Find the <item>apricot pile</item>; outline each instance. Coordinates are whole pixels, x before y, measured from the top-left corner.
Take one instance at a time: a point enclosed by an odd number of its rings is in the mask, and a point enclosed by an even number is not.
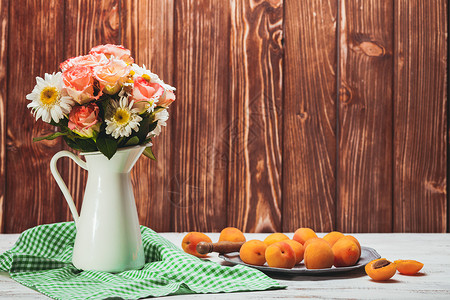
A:
[[[241,230],[233,227],[227,227],[220,232],[219,242],[227,241],[243,243],[239,251],[241,260],[248,264],[262,266],[266,264],[270,267],[279,268],[292,268],[303,261],[306,269],[325,269],[334,266],[338,268],[355,265],[361,256],[361,247],[359,242],[355,237],[336,231],[332,231],[321,238],[310,228],[300,228],[296,230],[292,239],[282,233],[274,233],[267,236],[264,240],[247,240]],[[422,263],[412,260],[398,260],[391,262],[383,258],[372,261],[365,266],[366,273],[374,280],[379,281],[388,280],[397,272],[406,275],[414,275],[423,267]],[[196,248],[199,242],[211,242],[210,238],[201,232],[189,232],[182,241],[182,247],[184,251],[198,257],[206,257],[207,255],[198,253]]]
[[[225,241],[234,242],[244,242],[240,249],[240,257],[242,261],[248,264],[261,266],[266,264],[270,267],[283,268],[292,268],[304,261],[305,268],[312,269],[319,269],[344,266],[349,266],[355,264],[359,258],[361,253],[361,249],[359,243],[354,237],[345,235],[336,231],[331,232],[321,238],[310,228],[300,228],[295,231],[293,239],[284,234],[279,232],[268,235],[263,241],[257,240],[253,240],[247,241],[241,230],[233,227],[227,227],[221,231],[219,238],[219,242]],[[197,244],[201,242],[207,242],[211,243],[211,239],[203,233],[197,232],[190,232],[184,238],[182,242],[182,247],[184,251],[198,257],[203,258],[207,256],[206,254],[201,254],[197,252]]]

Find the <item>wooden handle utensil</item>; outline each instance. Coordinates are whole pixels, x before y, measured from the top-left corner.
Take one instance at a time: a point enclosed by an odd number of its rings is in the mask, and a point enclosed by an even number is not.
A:
[[[207,254],[213,252],[224,253],[228,253],[235,252],[239,251],[244,242],[233,242],[223,241],[221,242],[216,243],[200,242],[198,243],[196,249],[198,253],[203,254]]]

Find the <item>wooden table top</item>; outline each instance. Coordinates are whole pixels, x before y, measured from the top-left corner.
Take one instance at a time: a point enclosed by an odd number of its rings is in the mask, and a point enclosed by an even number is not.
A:
[[[414,259],[424,263],[424,267],[418,276],[405,276],[397,273],[390,282],[384,283],[374,282],[365,274],[364,270],[360,270],[328,276],[297,276],[293,277],[279,276],[275,277],[282,285],[287,285],[287,289],[269,291],[223,294],[214,294],[214,299],[265,299],[280,298],[284,299],[297,298],[332,299],[450,299],[450,234],[353,234],[359,240],[362,246],[372,247],[383,257],[389,260],[404,259]],[[14,281],[4,272],[0,272],[0,299],[48,299],[47,297]],[[18,238],[19,234],[0,234],[0,253],[10,249]],[[180,246],[185,233],[162,233],[162,235],[177,245]],[[212,299],[211,293],[204,295],[194,295],[172,296],[167,299]],[[262,239],[268,234],[246,234],[247,239]],[[224,262],[216,254],[210,255],[210,260],[222,263]],[[209,234],[213,241],[218,241],[218,233]],[[292,233],[286,235],[293,237]]]

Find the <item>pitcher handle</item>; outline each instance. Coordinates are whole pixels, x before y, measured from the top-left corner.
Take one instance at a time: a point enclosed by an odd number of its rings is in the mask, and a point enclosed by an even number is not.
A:
[[[57,168],[57,162],[59,158],[63,157],[67,157],[72,159],[77,165],[86,170],[87,168],[86,162],[81,159],[77,156],[71,152],[64,150],[56,153],[52,158],[50,164],[50,168],[51,172],[63,194],[68,204],[74,220],[76,226],[78,223],[79,215],[78,213],[72,197],[68,189]]]

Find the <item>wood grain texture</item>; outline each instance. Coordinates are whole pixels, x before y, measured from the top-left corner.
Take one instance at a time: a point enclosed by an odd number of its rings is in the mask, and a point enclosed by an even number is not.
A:
[[[337,62],[336,37],[337,1],[285,1],[285,68],[284,72],[285,80],[284,88],[285,92],[283,115],[284,119],[283,156],[283,231],[294,231],[300,227],[310,227],[317,231],[331,231],[335,225],[336,185],[335,175],[336,167],[336,76]]]
[[[230,115],[228,129],[229,134],[228,147],[229,151],[228,186],[228,224],[249,232],[268,232],[281,231],[281,174],[282,154],[282,64],[283,10],[282,1],[237,1],[231,1],[230,82]]]
[[[177,99],[169,110],[170,118],[160,137],[154,139],[155,162],[142,157],[133,170],[132,179],[141,224],[159,231],[219,231],[226,226],[235,226],[247,232],[292,231],[304,225],[317,231],[378,232],[443,232],[449,229],[450,216],[447,189],[448,159],[447,74],[448,0],[421,1],[417,0],[232,0],[228,1],[188,0],[107,0],[25,1],[0,0],[0,232],[20,232],[34,225],[73,219],[49,169],[49,160],[55,152],[68,147],[60,140],[32,143],[32,137],[49,134],[56,129],[32,118],[25,98],[35,85],[35,77],[58,71],[59,63],[70,57],[87,53],[91,47],[104,43],[123,44],[130,49],[138,64],[144,64],[177,89]],[[80,210],[87,173],[66,158],[58,164]]]
[[[393,66],[393,1],[341,1],[340,14],[340,47],[339,128],[338,196],[337,215],[337,229],[346,232],[390,232],[392,228],[392,156]]]
[[[49,134],[56,129],[40,120],[37,123],[26,106],[29,102],[25,97],[33,88],[36,82],[34,77],[57,71],[59,62],[63,60],[63,39],[64,33],[61,29],[64,23],[64,4],[60,1],[35,0],[37,1],[28,1],[26,5],[18,1],[10,1],[10,15],[15,16],[9,20],[9,27],[14,29],[15,35],[8,37],[8,58],[9,62],[8,77],[8,104],[6,108],[7,121],[8,125],[6,141],[7,145],[6,154],[7,171],[6,176],[7,188],[4,206],[4,212],[7,217],[3,221],[4,232],[18,232],[38,224],[55,222],[61,220],[60,213],[62,205],[61,195],[50,173],[49,164],[52,155],[61,148],[61,141],[57,140],[33,143],[31,138]]]
[[[177,90],[177,103],[172,106],[172,138],[174,147],[172,149],[172,175],[170,197],[173,207],[173,230],[192,231],[190,230],[211,231],[221,230],[226,225],[227,199],[226,195],[227,173],[227,163],[221,158],[228,153],[226,149],[229,99],[228,94],[229,81],[228,74],[229,52],[229,19],[230,14],[229,3],[225,1],[207,1],[181,0],[175,2],[175,38],[176,42],[175,83]]]
[[[174,76],[173,63],[173,48],[174,44],[173,33],[174,29],[173,24],[174,1],[146,0],[128,0],[121,3],[121,40],[123,45],[131,50],[137,64],[146,66],[154,73],[158,74],[162,80],[172,85]],[[141,156],[132,172],[132,179],[137,206],[140,223],[157,231],[172,231],[171,212],[171,204],[169,195],[171,180],[171,152],[172,146],[171,134],[173,117],[168,120],[168,126],[164,128],[162,134],[154,139],[152,149],[158,161],[153,161]],[[177,101],[172,105],[178,105]]]
[[[119,34],[120,30],[119,0],[94,1],[77,0],[79,1],[66,1],[65,12],[66,17],[65,24],[65,36],[64,59],[80,55],[84,55],[88,53],[92,47],[105,43],[119,44],[120,40]],[[78,210],[80,212],[87,176],[87,172],[81,168],[70,159],[63,159],[61,168],[64,179],[71,193]],[[72,218],[68,205],[64,205],[62,213],[65,217],[65,220],[72,220]],[[65,149],[70,150],[68,146],[65,145]]]
[[[8,40],[8,30],[9,8],[9,2],[6,0],[1,0],[0,3],[0,232],[3,232],[3,222],[4,216],[3,211],[6,193],[6,130],[7,126],[6,111],[8,95],[7,94],[7,85],[8,67],[7,69],[8,62],[7,58]]]
[[[394,170],[394,231],[407,232],[445,232],[447,228],[447,198],[446,191],[447,143],[446,139],[447,129],[446,69],[447,65],[447,1],[417,1],[396,0],[395,27],[395,70],[394,101],[395,105],[394,148],[395,153]]]

